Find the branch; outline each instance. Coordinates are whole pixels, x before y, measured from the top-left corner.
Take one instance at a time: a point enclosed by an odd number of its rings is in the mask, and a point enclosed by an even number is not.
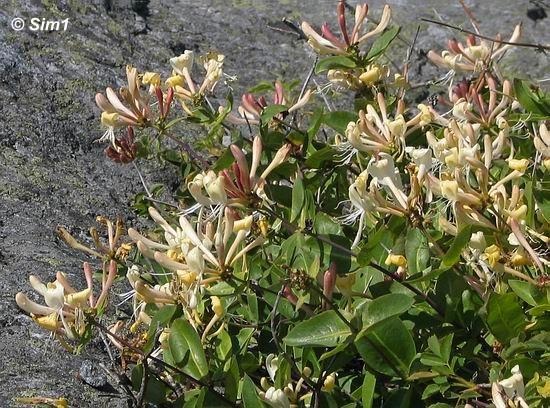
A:
[[[425,18],[421,18],[421,20],[430,23],[442,26],[449,28],[489,41],[496,43],[521,47],[534,48],[540,51],[550,50],[550,45],[537,44],[517,42],[510,42],[493,38],[470,31],[447,23],[441,22],[434,20]]]

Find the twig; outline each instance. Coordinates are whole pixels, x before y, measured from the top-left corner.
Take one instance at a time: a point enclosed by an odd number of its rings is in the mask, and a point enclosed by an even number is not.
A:
[[[132,163],[136,171],[145,190],[148,197],[152,197],[152,195],[149,189],[148,188],[143,176],[142,175],[140,171],[135,162],[136,161],[132,161]]]
[[[161,204],[174,208],[178,209],[180,208],[178,205],[170,203],[165,201],[159,200],[149,196],[145,196],[144,199],[151,202]]]
[[[443,26],[449,28],[468,34],[472,35],[479,38],[489,41],[506,45],[509,45],[521,47],[534,48],[542,51],[546,50],[550,50],[550,45],[537,44],[518,42],[510,42],[489,37],[484,35],[478,34],[472,31],[461,28],[447,23],[441,22],[434,20],[425,18],[421,18],[421,20],[430,23]]]
[[[154,356],[150,355],[148,358],[166,368],[171,370],[184,377],[189,381],[197,386],[208,388],[211,392],[231,406],[236,407],[235,403],[227,398],[213,387],[208,384],[196,379],[178,368]],[[110,337],[117,341],[125,347],[141,356],[145,356],[144,351],[128,343],[126,340],[112,332],[102,324],[97,321],[91,316],[86,316],[88,322],[102,331]]]
[[[422,298],[436,311],[439,316],[444,317],[445,315],[444,310],[432,299],[428,295],[409,283],[403,280],[397,275],[391,272],[379,265],[371,261],[371,262],[367,265],[376,269]],[[354,257],[358,255],[353,251],[321,235],[305,230],[301,230],[305,234],[311,236],[341,251],[347,255]],[[278,218],[287,229],[291,232],[295,232],[298,228],[274,212],[268,209],[265,210],[269,214]]]
[[[276,319],[278,306],[284,290],[285,286],[284,284],[277,294],[271,315],[270,327],[274,343],[279,353],[281,353],[283,356],[291,366],[295,373],[304,380],[304,382],[311,391],[314,391],[315,387],[308,378],[304,376],[297,366],[294,360],[281,346],[277,338],[277,327],[275,319]]]

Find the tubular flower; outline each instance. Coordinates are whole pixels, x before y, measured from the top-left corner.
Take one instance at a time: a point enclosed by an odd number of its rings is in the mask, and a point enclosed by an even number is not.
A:
[[[345,133],[347,141],[337,146],[338,150],[344,151],[343,162],[347,163],[358,152],[362,152],[372,154],[383,152],[387,153],[400,152],[400,159],[403,157],[406,137],[417,129],[429,123],[431,118],[436,115],[433,110],[424,105],[419,105],[420,112],[409,120],[405,120],[403,115],[405,107],[401,100],[397,105],[397,110],[393,118],[389,117],[384,96],[379,92],[377,98],[380,114],[370,103],[366,108],[366,112],[360,109],[358,122],[349,122]]]
[[[224,180],[224,185],[228,200],[228,205],[239,206],[248,205],[251,199],[258,197],[263,200],[267,200],[264,189],[267,176],[277,167],[287,160],[291,151],[292,147],[291,143],[286,143],[277,151],[269,164],[259,176],[257,174],[260,165],[263,148],[261,138],[257,136],[253,139],[252,158],[251,165],[249,168],[246,157],[241,148],[235,145],[230,146],[231,152],[235,159],[235,161],[230,169],[224,170],[220,173]]]
[[[29,276],[30,283],[34,290],[44,298],[45,306],[31,300],[22,292],[17,293],[15,299],[17,304],[21,309],[30,314],[34,321],[40,326],[51,332],[56,336],[73,340],[82,335],[87,327],[84,317],[84,312],[97,312],[104,309],[108,294],[116,275],[116,263],[112,260],[109,267],[109,274],[103,282],[101,293],[96,301],[94,296],[91,276],[92,272],[88,264],[84,262],[84,271],[88,285],[86,289],[78,291],[71,286],[63,272],[57,272],[55,281],[45,284],[37,277],[33,275]]]
[[[374,225],[375,221],[374,213],[376,210],[376,203],[370,195],[367,187],[368,171],[363,171],[349,187],[349,199],[352,206],[352,212],[340,218],[340,221],[344,224],[352,224],[359,218],[359,224],[356,236],[352,245],[353,249],[359,244],[365,224],[370,225]]]
[[[456,72],[480,72],[490,67],[492,63],[496,62],[512,45],[508,44],[505,45],[500,42],[490,42],[485,40],[477,41],[475,36],[471,35],[467,37],[466,46],[459,42],[455,39],[449,40],[447,46],[448,50],[444,51],[440,55],[432,50],[428,52],[428,58],[436,65],[441,67],[450,69]],[[521,25],[517,25],[514,30],[510,38],[507,42],[512,43],[517,42],[521,34]],[[500,40],[501,36],[497,35],[496,39]]]
[[[239,116],[231,114],[227,116],[227,120],[231,123],[240,125],[249,124],[259,124],[261,113],[269,104],[264,96],[257,98],[251,93],[244,93],[241,99],[241,104],[238,108]],[[285,112],[275,115],[276,118],[283,120],[285,115],[296,111],[307,105],[313,93],[310,89],[306,90],[294,103],[290,104],[284,94],[283,84],[277,80],[274,85],[274,92],[272,98],[272,104],[289,106]],[[220,107],[220,110],[224,109]]]
[[[325,55],[343,55],[348,53],[351,47],[359,47],[369,39],[383,32],[390,22],[391,16],[391,10],[389,6],[385,5],[378,24],[372,31],[363,32],[363,28],[367,20],[368,8],[368,4],[357,5],[355,10],[354,25],[350,33],[347,27],[345,15],[345,1],[339,0],[337,7],[337,14],[338,24],[342,35],[339,39],[329,28],[328,23],[324,23],[321,29],[321,34],[317,33],[306,21],[302,22],[301,27],[303,32],[308,39],[308,43],[318,54]]]
[[[227,208],[217,216],[217,223],[201,220],[194,227],[186,217],[182,215],[179,219],[179,225],[175,227],[171,226],[152,206],[149,210],[152,217],[161,227],[165,232],[165,238],[166,244],[156,242],[145,237],[132,228],[128,232],[129,236],[137,243],[138,250],[145,256],[152,259],[168,270],[174,272],[170,284],[154,288],[138,278],[135,284],[136,292],[142,296],[146,302],[157,303],[181,303],[193,310],[196,306],[200,288],[229,275],[236,262],[242,261],[248,252],[262,244],[266,239],[262,236],[246,241],[251,232],[252,216],[239,220],[235,219],[234,211]]]
[[[525,388],[522,374],[518,365],[516,365],[511,370],[512,374],[509,378],[496,382],[492,383],[492,387],[491,387],[493,402],[496,408],[507,408],[511,406],[522,408],[529,408],[524,399]]]
[[[223,64],[225,59],[224,55],[212,52],[200,57],[200,61],[205,71],[204,77],[201,83],[197,84],[191,76],[191,72],[195,57],[193,52],[188,50],[178,57],[170,58],[170,63],[173,69],[172,76],[166,81],[167,85],[174,88],[175,95],[181,103],[183,108],[189,115],[193,114],[192,108],[204,98],[207,94],[212,93],[215,87],[223,75]]]
[[[98,141],[109,141],[116,148],[115,142],[114,129],[126,126],[146,126],[150,123],[151,113],[147,95],[142,95],[140,89],[141,84],[138,73],[136,68],[127,65],[126,69],[128,86],[120,88],[118,96],[110,87],[106,88],[105,95],[98,93],[95,98],[97,106],[102,110],[101,120],[102,124],[107,127],[107,131]]]
[[[406,210],[408,206],[407,197],[403,191],[403,188],[400,176],[398,171],[394,164],[392,156],[385,153],[380,153],[377,159],[373,157],[369,162],[367,169],[367,171],[373,178],[373,183],[384,188],[387,194],[391,197],[393,202],[401,208]]]
[[[478,123],[487,126],[498,124],[499,119],[510,109],[513,101],[511,83],[507,80],[503,81],[502,85],[502,89],[497,89],[497,83],[491,75],[486,75],[482,78],[480,83],[468,83],[468,85],[461,83],[452,89],[450,99],[453,104],[452,114],[458,121],[467,121],[471,123]],[[489,97],[487,101],[483,98],[483,92],[484,88],[488,90]]]

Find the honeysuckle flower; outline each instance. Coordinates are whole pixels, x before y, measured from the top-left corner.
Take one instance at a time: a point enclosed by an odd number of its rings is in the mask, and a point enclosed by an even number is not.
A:
[[[484,252],[485,258],[490,266],[494,268],[498,261],[500,260],[501,256],[501,248],[494,244],[486,248]]]
[[[225,312],[224,307],[219,297],[215,296],[210,297],[212,308],[214,314],[204,330],[201,339],[203,343],[214,326],[223,316]],[[213,333],[213,337],[219,333],[219,329],[216,333]],[[221,328],[223,328],[223,323]]]
[[[391,17],[391,10],[389,6],[385,4],[379,23],[373,30],[363,33],[363,27],[365,23],[368,12],[368,4],[356,5],[353,30],[349,32],[346,24],[344,0],[340,0],[337,6],[337,12],[338,24],[343,37],[338,38],[332,33],[327,23],[323,23],[320,35],[306,21],[302,22],[301,27],[303,32],[308,39],[308,44],[318,53],[322,55],[328,54],[337,55],[343,55],[348,53],[351,47],[359,47],[369,39],[383,32],[388,25]]]
[[[173,75],[168,79],[167,84],[174,88],[175,95],[181,103],[184,110],[189,115],[193,116],[193,106],[201,102],[206,95],[212,92],[222,76],[223,72],[224,55],[212,52],[206,54],[199,58],[205,71],[205,75],[200,85],[195,83],[191,76],[191,70],[194,59],[194,55],[192,51],[186,51],[178,57],[170,58],[170,63],[173,69]],[[188,106],[190,102],[192,106]]]
[[[185,77],[191,70],[193,66],[194,58],[194,52],[189,50],[185,50],[184,53],[179,56],[170,59],[170,64],[175,74],[180,75]]]
[[[364,85],[368,86],[372,86],[378,82],[390,72],[387,66],[383,66],[378,64],[372,64],[367,66],[364,72],[360,74],[358,78]]]
[[[145,85],[150,85],[153,89],[161,84],[161,78],[159,73],[153,72],[145,72],[142,77],[142,83]]]
[[[440,55],[432,50],[428,52],[428,58],[435,64],[441,67],[450,69],[456,72],[480,72],[491,67],[491,65],[499,59],[512,45],[499,42],[491,42],[484,40],[477,41],[475,36],[468,35],[465,46],[455,39],[449,40],[447,46],[449,50],[443,51]],[[521,34],[521,25],[517,25],[514,30],[510,38],[507,42],[512,43],[517,42]],[[496,39],[500,40],[501,36],[497,35]]]
[[[270,387],[267,391],[258,393],[261,399],[270,406],[274,408],[289,408],[291,407],[289,399],[286,395],[284,391],[280,389],[276,389],[275,387]]]
[[[409,155],[413,163],[417,166],[418,170],[416,177],[421,185],[427,173],[431,171],[433,162],[432,157],[432,151],[428,148],[417,148],[407,147],[406,151]]]
[[[349,199],[352,206],[352,212],[339,218],[340,221],[344,224],[352,224],[359,218],[359,224],[356,236],[352,244],[352,248],[354,248],[358,245],[366,222],[370,225],[374,225],[375,219],[373,214],[376,209],[376,204],[370,195],[367,186],[368,173],[366,169],[360,174],[350,186],[348,190]]]
[[[34,290],[44,298],[45,306],[32,301],[22,292],[17,293],[15,299],[17,304],[21,309],[30,314],[34,321],[39,325],[57,336],[64,337],[72,340],[83,333],[85,329],[85,324],[83,316],[83,311],[93,311],[97,312],[104,309],[108,294],[116,275],[116,263],[112,260],[109,266],[109,275],[103,280],[101,293],[96,301],[93,292],[91,276],[91,270],[88,264],[84,262],[84,271],[88,286],[85,290],[78,291],[71,286],[63,272],[57,272],[55,281],[45,284],[37,277],[32,274],[29,278],[30,283]]]
[[[222,70],[225,58],[226,57],[222,54],[211,52],[199,58],[201,61],[206,72],[204,80],[199,89],[199,93],[203,94],[212,92],[222,76],[223,71]]]
[[[524,399],[525,388],[521,371],[518,364],[511,369],[512,374],[509,378],[493,383],[491,387],[493,402],[496,408],[508,408],[512,406],[519,408],[528,408],[528,405]]]
[[[326,392],[332,392],[336,385],[337,376],[336,373],[330,373],[325,379],[323,385],[322,390]]]
[[[458,120],[473,123],[479,123],[485,126],[491,126],[498,123],[500,119],[511,107],[513,101],[512,94],[512,87],[510,81],[504,80],[502,84],[502,88],[498,90],[496,81],[491,75],[486,75],[481,79],[481,83],[470,83],[467,88],[461,87],[457,94],[454,87],[449,97],[453,105],[452,112],[453,116]],[[485,100],[483,94],[485,89],[488,91],[489,97],[488,101]]]
[[[370,103],[366,108],[366,112],[360,109],[358,122],[349,122],[345,133],[347,141],[335,147],[343,153],[342,162],[348,163],[354,155],[360,152],[375,154],[382,152],[388,153],[399,152],[399,160],[403,157],[406,137],[420,127],[426,125],[432,116],[431,110],[424,105],[419,105],[420,112],[409,120],[405,120],[404,116],[405,106],[401,99],[397,104],[397,108],[393,119],[388,115],[386,102],[384,97],[381,93],[377,93],[377,101],[380,113]]]
[[[241,99],[241,104],[238,108],[239,117],[232,114],[227,115],[226,120],[233,124],[243,125],[248,124],[259,124],[261,113],[269,104],[264,96],[257,98],[251,93],[244,93]],[[276,115],[275,118],[283,120],[286,115],[300,109],[306,105],[313,95],[313,91],[309,89],[305,90],[294,103],[290,103],[285,95],[282,83],[277,80],[274,85],[274,90],[272,98],[272,104],[277,105],[284,105],[289,107],[286,111]]]
[[[395,166],[392,155],[381,153],[376,157],[371,158],[367,167],[367,173],[373,177],[373,183],[383,187],[387,194],[392,197],[394,202],[404,209],[407,209],[407,197],[403,191],[403,188],[399,172]]]
[[[363,83],[359,79],[354,71],[338,69],[330,69],[327,73],[327,78],[331,83],[333,85],[338,88],[353,90],[357,90],[363,87]]]
[[[138,73],[136,68],[129,66],[126,67],[128,86],[122,87],[119,92],[120,98],[111,87],[106,88],[105,95],[98,93],[95,98],[97,106],[101,109],[102,113],[101,118],[102,124],[107,127],[107,131],[98,141],[110,141],[116,149],[114,133],[115,128],[126,126],[146,126],[149,122],[151,118],[151,110],[149,105],[147,96],[142,95],[140,91],[140,82]]]
[[[217,206],[225,204],[227,201],[227,195],[225,191],[225,180],[223,176],[217,174],[211,170],[197,174],[187,186],[188,190],[196,201],[199,206]],[[203,190],[206,190],[207,196],[203,195]]]
[[[275,376],[277,371],[279,367],[279,357],[273,354],[269,354],[266,358],[266,369],[273,383],[274,381],[275,383]]]
[[[234,205],[247,206],[249,202],[257,197],[267,201],[264,189],[267,177],[273,170],[284,162],[288,157],[292,148],[291,143],[285,143],[275,154],[269,164],[259,176],[257,176],[261,160],[262,150],[262,142],[260,137],[256,136],[253,141],[252,156],[252,160],[250,168],[249,167],[244,153],[241,148],[235,145],[230,146],[231,152],[235,159],[235,163],[228,169],[222,171],[221,175],[224,179],[224,185],[228,200],[228,205]]]
[[[544,122],[539,125],[538,134],[534,128],[534,138],[533,142],[535,147],[537,151],[536,158],[536,162],[542,161],[543,166],[546,170],[550,170],[550,132]]]
[[[107,157],[114,161],[114,162],[124,164],[132,162],[136,158],[137,148],[135,141],[133,128],[128,125],[127,132],[120,138],[115,138],[111,141],[111,145],[107,147],[104,151]],[[113,135],[114,138],[114,132]]]
[[[151,207],[148,211],[165,232],[165,240],[167,244],[158,243],[147,238],[131,228],[128,232],[129,236],[137,243],[138,250],[145,256],[153,259],[174,274],[171,285],[160,288],[151,288],[145,282],[137,281],[135,287],[137,292],[152,303],[169,303],[180,302],[192,309],[196,306],[200,288],[218,280],[231,272],[235,263],[243,259],[249,251],[259,246],[265,241],[265,237],[259,236],[246,243],[246,239],[250,234],[252,223],[250,218],[239,220],[235,219],[234,211],[228,208],[218,214],[216,225],[209,221],[199,219],[195,229],[189,220],[183,214],[179,219],[179,226],[173,227],[159,214],[157,210]]]

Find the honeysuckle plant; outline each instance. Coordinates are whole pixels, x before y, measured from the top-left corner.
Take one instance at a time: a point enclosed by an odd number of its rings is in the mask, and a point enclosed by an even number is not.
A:
[[[498,64],[522,33],[518,25],[509,41],[469,38],[449,40],[447,52],[432,51],[427,55],[437,65],[452,72],[453,82],[441,85],[439,104],[412,102],[408,61],[401,68],[391,63],[386,50],[398,50],[399,28],[391,24],[391,7],[371,11],[365,3],[349,14],[344,1],[337,1],[336,20],[318,30],[306,21],[300,25],[307,43],[318,56],[309,77],[293,82],[265,82],[236,97],[241,106],[234,107],[230,77],[223,73],[225,58],[216,52],[198,56],[189,50],[171,59],[162,73],[127,67],[128,87],[97,94],[107,158],[122,164],[132,163],[146,190],[135,195],[133,210],[151,223],[124,230],[121,223],[98,218],[108,231],[106,244],[92,228],[93,248],[82,244],[61,227],[59,233],[71,247],[97,259],[99,272],[94,276],[89,262],[84,267],[87,289],[76,291],[62,272],[48,285],[31,275],[31,287],[45,299],[42,306],[21,292],[15,297],[19,306],[66,345],[77,344],[80,351],[94,335],[106,339],[119,376],[127,376],[132,386],[120,387],[131,406],[210,407],[233,406],[256,407],[545,407],[550,401],[549,309],[550,159],[550,95],[527,81],[503,76]],[[148,186],[137,167],[142,160],[159,160],[179,168],[179,187],[171,196],[160,186]],[[181,123],[203,128],[204,135],[193,143],[181,137]],[[330,100],[343,93],[355,96],[353,106],[335,111]],[[94,294],[93,280],[100,278],[102,291]]]

